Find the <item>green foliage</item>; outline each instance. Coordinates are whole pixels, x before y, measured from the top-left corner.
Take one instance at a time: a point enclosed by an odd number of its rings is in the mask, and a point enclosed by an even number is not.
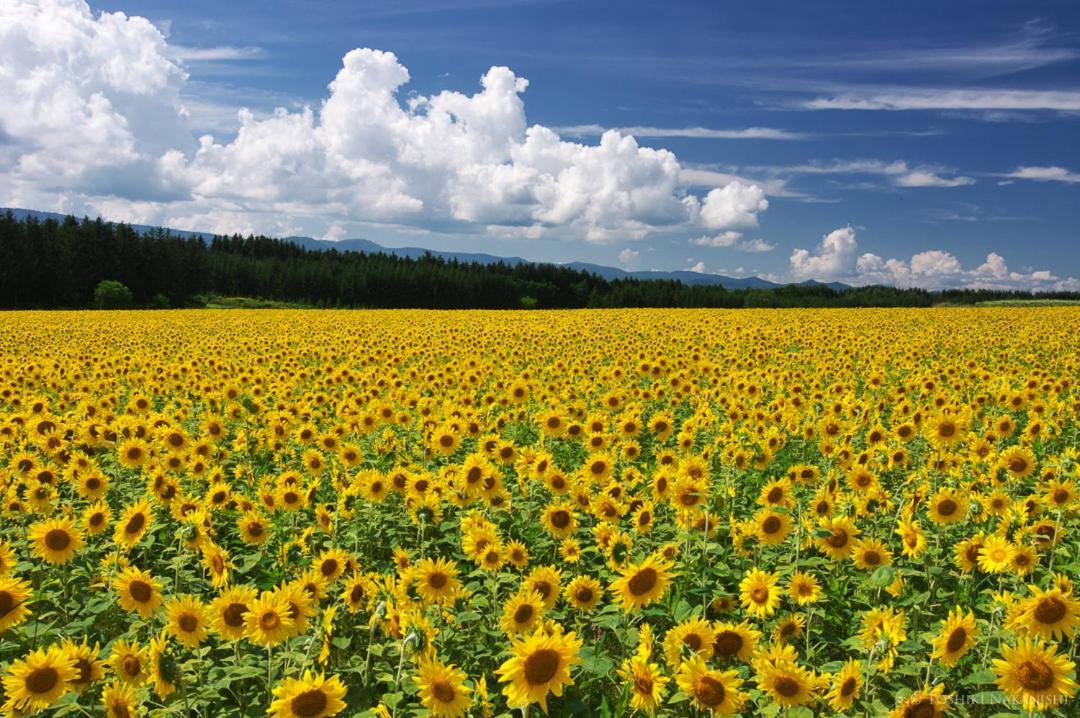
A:
[[[114,280],[101,280],[94,290],[94,306],[100,309],[119,309],[131,307],[133,301],[133,297],[130,289],[122,283]]]
[[[415,259],[388,254],[310,250],[288,241],[261,236],[179,237],[159,228],[140,235],[128,225],[70,217],[61,222],[27,217],[18,221],[11,212],[0,216],[0,308],[43,308],[96,306],[95,288],[104,280],[114,280],[130,288],[133,305],[157,307],[214,306],[214,297],[230,297],[231,306],[273,307],[472,308],[696,307],[723,308],[868,307],[923,307],[994,302],[1077,301],[1080,294],[1064,292],[1041,294],[1037,300],[1030,293],[983,290],[947,290],[939,292],[878,286],[837,289],[821,284],[730,290],[718,285],[688,285],[676,280],[605,279],[595,274],[553,264],[478,264],[426,255]]]

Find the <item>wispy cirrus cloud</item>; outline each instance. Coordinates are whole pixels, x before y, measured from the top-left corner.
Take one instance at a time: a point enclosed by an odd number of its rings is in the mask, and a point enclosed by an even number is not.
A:
[[[563,135],[573,137],[602,136],[606,131],[614,129],[623,134],[639,137],[668,138],[715,139],[738,140],[747,139],[766,140],[794,140],[807,139],[813,136],[807,133],[767,127],[751,127],[739,129],[718,129],[699,127],[666,128],[643,126],[608,127],[597,124],[583,124],[552,128]]]
[[[1004,176],[1009,178],[1045,182],[1059,182],[1069,184],[1080,183],[1080,173],[1075,173],[1065,168],[1057,166],[1022,166]]]
[[[1054,90],[975,88],[866,87],[850,89],[836,94],[820,96],[796,104],[802,109],[815,110],[895,111],[944,111],[948,110],[989,111],[1045,111],[1080,112],[1080,90]]]
[[[169,45],[170,55],[174,58],[186,62],[211,62],[252,60],[265,58],[266,54],[263,48],[252,46],[229,46],[197,47],[174,45]]]

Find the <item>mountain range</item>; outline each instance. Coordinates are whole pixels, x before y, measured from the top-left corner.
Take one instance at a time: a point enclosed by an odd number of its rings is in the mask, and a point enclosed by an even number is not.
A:
[[[449,260],[487,264],[503,263],[511,265],[531,262],[525,258],[514,256],[505,257],[482,253],[455,252],[435,250],[419,247],[387,247],[363,238],[346,239],[334,241],[317,239],[305,236],[289,236],[281,238],[310,250],[324,251],[333,249],[342,252],[380,253],[415,258],[429,254]],[[582,271],[592,272],[606,279],[677,280],[689,285],[720,285],[727,289],[738,289],[757,288],[766,289],[785,286],[756,276],[740,278],[689,271],[657,271],[651,270],[629,271],[614,267],[584,262],[571,262],[559,265]],[[30,216],[40,220],[51,219],[63,221],[66,215],[60,213],[16,208],[0,208],[0,212],[12,212],[18,220]],[[198,237],[210,242],[214,233],[132,224],[132,228],[141,233],[152,230],[164,229],[175,236]],[[823,283],[808,279],[800,285],[824,285],[837,290],[850,289],[849,285],[837,282]]]

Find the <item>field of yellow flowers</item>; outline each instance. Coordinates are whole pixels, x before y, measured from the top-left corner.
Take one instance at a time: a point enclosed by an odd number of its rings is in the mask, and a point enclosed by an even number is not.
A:
[[[308,310],[0,313],[0,713],[7,715],[321,718],[331,716],[706,716],[1076,716],[1080,554],[1080,308],[997,309],[494,312]]]

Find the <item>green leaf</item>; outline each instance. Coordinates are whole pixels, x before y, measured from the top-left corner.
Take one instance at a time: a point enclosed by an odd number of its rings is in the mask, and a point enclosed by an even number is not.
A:
[[[880,587],[885,587],[891,584],[895,578],[896,570],[892,565],[885,565],[877,568],[871,576],[869,581],[871,586]]]

